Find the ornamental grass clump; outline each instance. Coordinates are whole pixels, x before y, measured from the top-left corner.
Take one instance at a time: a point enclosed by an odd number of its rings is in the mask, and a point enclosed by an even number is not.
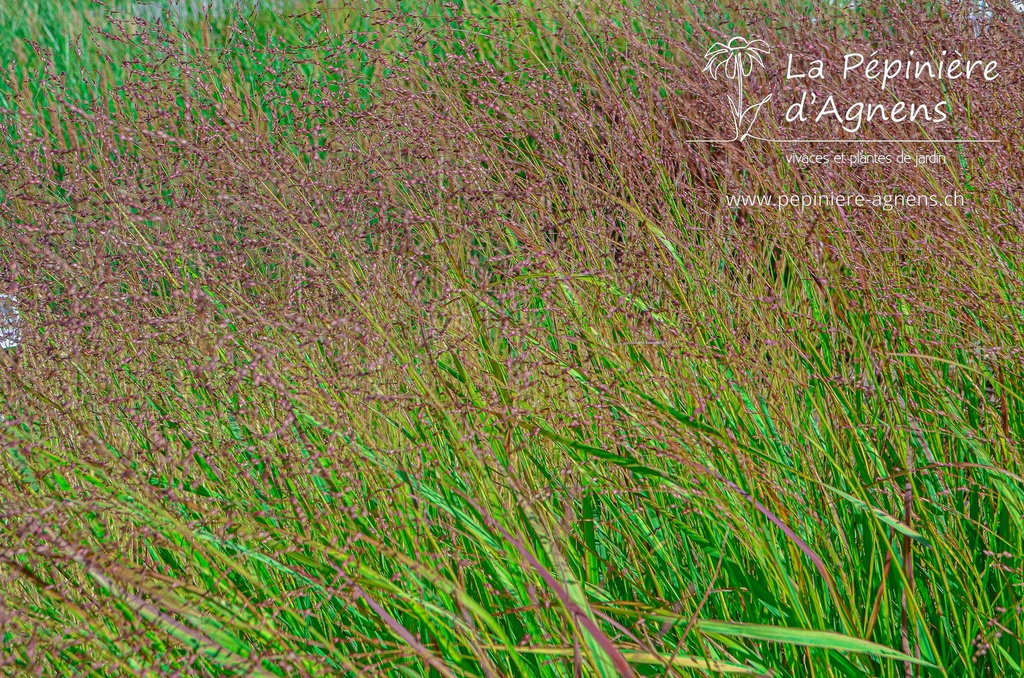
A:
[[[11,67],[0,73],[0,292],[17,300],[19,346],[0,352],[0,594],[1,672],[14,676],[718,676],[1001,676],[1021,673],[1024,372],[1022,365],[1022,28],[1018,14],[1000,4],[976,31],[969,3],[912,4],[586,3],[293,3],[276,12],[239,7],[220,16],[134,17],[127,7],[0,1],[0,52]],[[766,107],[744,141],[688,142],[733,137],[736,83],[703,74],[708,48],[738,35],[773,46],[742,85],[746,101],[794,101],[780,53],[836,62],[846,50],[956,50],[1000,61],[998,89],[963,81],[898,83],[903,99],[948,102],[946,126],[864,124],[857,134],[894,144],[864,152],[939,152],[942,164],[802,164],[785,156],[818,150],[769,142],[787,133]],[[964,206],[780,209],[727,203],[729,195],[960,194]],[[880,97],[873,83],[828,81],[819,90],[852,101]],[[990,144],[926,145],[928,138],[997,140]]]

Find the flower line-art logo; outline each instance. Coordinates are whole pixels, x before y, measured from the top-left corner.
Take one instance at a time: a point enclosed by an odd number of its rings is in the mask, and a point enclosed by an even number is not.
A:
[[[710,47],[705,55],[707,62],[703,72],[707,72],[716,81],[720,72],[727,79],[736,81],[736,92],[735,99],[729,94],[729,103],[735,126],[735,135],[733,139],[720,141],[742,141],[747,138],[762,108],[772,98],[770,94],[759,102],[746,107],[744,105],[744,78],[751,76],[755,62],[759,67],[764,68],[762,56],[770,53],[770,47],[765,41],[758,39],[750,40],[736,35],[726,43],[716,42]]]

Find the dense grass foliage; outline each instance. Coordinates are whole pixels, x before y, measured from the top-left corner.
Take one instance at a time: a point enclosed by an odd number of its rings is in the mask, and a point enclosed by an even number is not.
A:
[[[323,0],[272,11],[134,19],[126,7],[0,0],[0,51],[9,67],[0,74],[0,292],[17,298],[23,344],[1,354],[0,405],[0,666],[7,676],[404,676],[1011,676],[1023,671],[1024,282],[1022,20],[1006,4],[979,28],[967,6],[725,2],[558,5],[405,2],[374,7]],[[938,166],[797,167],[769,142],[693,144],[684,140],[728,135],[723,83],[701,73],[707,46],[736,33],[832,58],[848,49],[957,51],[1001,60],[996,93],[953,81],[945,90],[950,123],[909,134],[998,139],[999,144],[942,146],[949,160]],[[964,209],[729,209],[724,194],[840,191],[960,192]]]

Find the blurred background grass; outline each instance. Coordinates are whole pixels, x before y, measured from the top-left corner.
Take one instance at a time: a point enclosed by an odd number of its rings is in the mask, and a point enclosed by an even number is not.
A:
[[[699,4],[544,5],[405,2],[388,6],[322,3],[169,12],[157,26],[152,7],[0,0],[4,147],[0,204],[3,280],[25,322],[23,347],[4,354],[1,593],[2,668],[7,675],[212,675],[576,676],[580,675],[999,676],[1021,674],[1022,499],[1021,240],[1020,21],[1006,10],[977,35],[967,5]],[[709,42],[737,32],[822,51],[854,39],[885,49],[922,45],[996,51],[1008,80],[997,102],[953,88],[953,123],[1003,141],[986,153],[952,152],[950,164],[921,172],[830,175],[792,169],[770,148],[694,147],[681,141],[720,124],[699,65]],[[723,209],[721,192],[832,189],[840,181],[858,189],[959,190],[973,201],[965,212],[770,213]]]

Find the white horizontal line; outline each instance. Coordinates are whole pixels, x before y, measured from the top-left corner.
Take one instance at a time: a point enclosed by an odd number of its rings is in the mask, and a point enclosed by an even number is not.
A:
[[[881,140],[859,139],[850,140],[828,139],[767,139],[751,136],[748,138],[774,143],[879,143],[883,144],[902,143],[925,144],[961,144],[978,143],[982,144],[999,143],[1000,140],[994,139],[938,140],[917,140],[911,139]],[[737,141],[736,139],[687,139],[687,143],[731,143]]]

